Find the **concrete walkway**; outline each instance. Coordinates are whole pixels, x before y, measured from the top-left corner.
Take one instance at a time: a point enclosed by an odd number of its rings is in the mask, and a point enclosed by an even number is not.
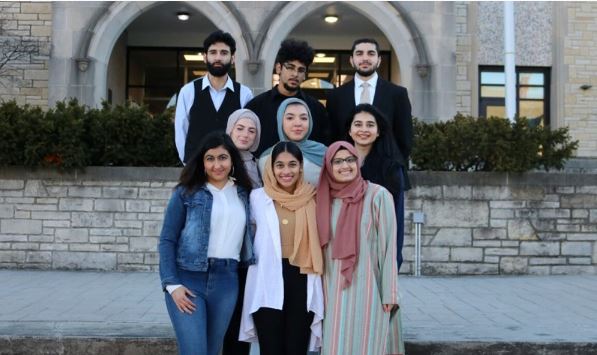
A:
[[[460,342],[511,343],[515,342],[538,343],[584,343],[597,344],[597,276],[522,276],[518,277],[425,277],[421,278],[401,277],[403,319],[407,343]],[[29,337],[52,338],[84,337],[91,338],[154,338],[171,340],[173,333],[165,307],[157,273],[116,273],[0,270],[0,339]]]

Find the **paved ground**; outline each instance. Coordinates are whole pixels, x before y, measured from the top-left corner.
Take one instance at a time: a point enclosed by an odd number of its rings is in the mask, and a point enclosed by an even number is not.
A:
[[[547,343],[560,342],[597,343],[597,276],[557,276],[541,277],[522,276],[518,277],[466,277],[450,278],[428,277],[419,278],[401,277],[401,288],[406,340],[412,342],[459,342],[466,341],[533,342]],[[173,337],[165,307],[157,273],[114,273],[0,270],[0,336],[83,337]]]

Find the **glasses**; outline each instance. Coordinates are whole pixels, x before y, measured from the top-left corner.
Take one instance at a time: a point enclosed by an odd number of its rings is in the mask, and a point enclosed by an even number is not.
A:
[[[337,158],[332,160],[332,164],[335,166],[340,166],[345,162],[349,165],[353,164],[357,162],[357,157],[353,156],[350,156],[346,158]]]
[[[306,68],[306,67],[297,67],[289,63],[284,63],[283,66],[286,69],[290,71],[295,72],[298,74],[302,75],[306,74],[307,69]]]

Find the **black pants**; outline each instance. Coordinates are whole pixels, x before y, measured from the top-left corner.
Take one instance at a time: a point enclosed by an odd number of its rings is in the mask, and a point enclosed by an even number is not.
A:
[[[261,308],[252,315],[257,331],[261,355],[303,355],[307,353],[310,335],[310,326],[313,320],[314,314],[307,311],[307,276],[300,273],[299,268],[289,264],[287,259],[282,259],[282,264],[284,284],[284,301],[282,310],[267,308]]]
[[[249,355],[250,349],[250,343],[244,342],[238,340],[239,334],[242,310],[244,297],[244,293],[247,274],[247,268],[239,267],[238,271],[239,289],[236,305],[224,339],[222,354],[225,355]]]

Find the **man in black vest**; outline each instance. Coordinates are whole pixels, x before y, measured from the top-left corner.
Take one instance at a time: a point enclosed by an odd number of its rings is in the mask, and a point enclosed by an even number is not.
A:
[[[279,141],[277,126],[277,111],[282,101],[290,97],[297,97],[306,102],[311,112],[313,120],[313,128],[309,139],[325,144],[329,144],[329,128],[326,109],[318,100],[302,92],[300,88],[301,83],[306,79],[308,67],[312,64],[314,57],[314,52],[307,42],[290,39],[283,41],[275,59],[275,71],[279,76],[279,84],[267,91],[257,96],[248,103],[246,107],[256,113],[261,123],[261,137],[259,146],[256,152],[257,157],[266,149],[272,146]]]
[[[245,86],[234,81],[229,77],[228,73],[233,63],[236,46],[235,41],[230,34],[218,30],[207,37],[204,42],[204,56],[207,66],[208,74],[184,85],[180,91],[177,101],[175,119],[175,141],[180,160],[185,163],[197,148],[199,142],[204,135],[215,130],[225,130],[229,115],[236,110],[245,106],[253,97],[251,90]]]
[[[410,183],[407,173],[409,158],[413,143],[413,124],[411,112],[411,106],[406,88],[394,84],[378,77],[377,70],[381,62],[379,54],[379,45],[375,39],[365,38],[354,41],[349,60],[356,72],[354,79],[333,90],[328,96],[327,109],[333,130],[332,135],[334,140],[345,139],[348,134],[346,123],[352,119],[351,115],[356,105],[363,103],[371,104],[380,110],[388,120],[401,155],[398,159],[403,163],[401,174],[401,190],[397,203],[399,211],[397,220],[398,238],[398,268],[402,262],[402,250],[404,235],[404,191],[410,189]]]

